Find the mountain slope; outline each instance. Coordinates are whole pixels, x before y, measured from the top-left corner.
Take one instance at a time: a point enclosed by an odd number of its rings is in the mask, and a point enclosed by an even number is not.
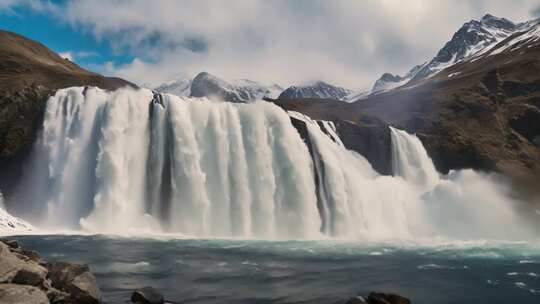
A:
[[[126,81],[118,78],[109,78],[83,69],[68,60],[62,58],[42,44],[11,32],[0,30],[0,171],[18,171],[25,154],[29,149],[35,138],[35,134],[41,120],[47,98],[57,89],[66,87],[91,85],[107,89],[113,89],[124,86],[136,86]],[[2,174],[7,180],[0,180],[0,187],[14,182],[9,178],[9,174]],[[3,193],[9,196],[9,190]]]
[[[346,101],[349,98],[347,97],[353,93],[353,91],[321,81],[315,81],[315,82],[299,85],[292,86],[283,91],[278,97],[278,99],[282,100],[303,98],[320,99],[330,99]]]
[[[156,91],[163,93],[168,93],[179,96],[203,97],[216,98],[227,101],[234,102],[247,102],[259,99],[268,98],[275,98],[282,89],[279,85],[275,84],[267,86],[257,82],[245,79],[227,81],[206,72],[201,72],[192,79],[182,79],[161,85],[155,88]]]
[[[344,121],[359,124],[366,116],[375,117],[389,124],[417,134],[422,141],[439,171],[444,172],[454,169],[470,168],[491,172],[499,172],[515,181],[514,188],[522,196],[532,195],[540,206],[540,190],[538,186],[540,175],[540,40],[537,23],[531,23],[525,31],[518,31],[480,54],[461,61],[431,76],[414,81],[414,86],[408,85],[370,96],[351,104],[341,103],[326,104],[322,102],[313,104],[311,100],[297,100],[279,103],[282,107],[304,113],[314,118],[334,121],[340,134],[339,123]],[[356,143],[365,141],[363,136],[354,136],[351,140]],[[384,145],[380,145],[381,152],[371,155],[384,155]]]
[[[181,79],[177,80],[162,84],[154,89],[155,90],[161,93],[166,93],[175,95],[180,96],[189,96],[191,93],[191,88],[192,80],[190,79]]]
[[[480,56],[502,41],[514,34],[528,30],[535,25],[538,20],[534,20],[516,24],[504,18],[500,18],[487,14],[479,20],[471,20],[463,25],[429,62],[414,67],[404,76],[394,75],[387,73],[383,74],[375,83],[370,93],[374,94],[386,91],[421,80],[434,75],[446,68],[464,60]]]

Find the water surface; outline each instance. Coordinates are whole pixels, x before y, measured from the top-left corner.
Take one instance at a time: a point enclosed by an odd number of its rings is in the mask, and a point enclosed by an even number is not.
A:
[[[486,243],[482,242],[423,245],[408,243],[380,243],[357,241],[273,241],[128,238],[96,236],[48,235],[44,236],[22,236],[17,238],[25,248],[38,250],[45,259],[81,261],[89,264],[98,281],[106,303],[126,303],[133,289],[148,285],[154,286],[162,292],[168,300],[185,303],[342,303],[355,294],[364,295],[377,290],[401,294],[412,299],[414,303],[540,303],[540,243]]]

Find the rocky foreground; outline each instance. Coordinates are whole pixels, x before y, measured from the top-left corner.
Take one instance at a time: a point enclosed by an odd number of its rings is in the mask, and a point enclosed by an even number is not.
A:
[[[102,295],[95,278],[86,264],[59,261],[55,262],[45,262],[36,251],[22,249],[16,240],[4,239],[0,241],[0,303],[23,304],[102,304]],[[367,297],[359,296],[350,298],[345,304],[411,304],[410,300],[398,295],[371,292]],[[152,304],[175,303],[171,301],[166,301],[162,295],[152,287],[144,287],[134,291],[131,296],[131,303],[142,304]]]

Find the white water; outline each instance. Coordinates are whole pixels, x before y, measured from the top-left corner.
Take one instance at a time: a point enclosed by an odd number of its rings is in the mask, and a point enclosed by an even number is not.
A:
[[[48,102],[41,138],[37,143],[28,176],[20,188],[16,213],[43,227],[57,229],[81,229],[88,232],[107,233],[178,233],[200,237],[238,237],[276,239],[306,239],[326,237],[376,239],[413,239],[438,237],[468,239],[482,238],[505,239],[526,238],[526,229],[514,211],[514,201],[490,177],[469,170],[452,172],[447,176],[439,176],[418,138],[392,128],[392,160],[395,176],[380,176],[363,156],[344,148],[333,125],[328,122],[317,123],[298,113],[288,113],[306,123],[312,155],[284,111],[272,104],[262,101],[249,104],[220,103],[165,95],[154,101],[152,91],[123,89],[111,93],[96,89],[71,88],[58,91]]]

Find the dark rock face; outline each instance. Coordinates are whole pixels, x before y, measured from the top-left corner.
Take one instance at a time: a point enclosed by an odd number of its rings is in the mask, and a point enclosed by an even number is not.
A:
[[[384,175],[392,175],[391,152],[391,138],[389,126],[381,121],[373,118],[367,118],[355,123],[348,121],[335,121],[336,129],[346,148],[357,152],[366,158],[377,172]]]
[[[104,77],[100,75],[83,69],[68,60],[64,59],[41,44],[11,32],[0,31],[0,188],[8,198],[21,173],[21,165],[24,159],[36,137],[36,133],[41,123],[46,101],[57,89],[66,87],[91,85],[106,89],[113,89],[125,86],[136,86],[121,79]]]
[[[288,110],[300,112],[316,120],[325,120],[334,122],[337,132],[346,148],[357,152],[366,158],[377,172],[384,175],[392,175],[391,158],[391,142],[389,125],[382,120],[374,117],[358,113],[358,115],[349,120],[340,118],[340,105],[345,103],[329,100],[300,99],[294,100],[278,100],[272,101],[286,110]],[[295,122],[293,118],[293,125],[310,148],[307,136],[307,132],[302,122]]]
[[[131,299],[132,303],[141,304],[163,304],[164,302],[164,296],[154,289],[154,288],[148,286],[134,291],[131,297]]]
[[[41,260],[37,252],[20,248],[14,240],[0,240],[0,303],[27,303],[32,304],[36,303],[89,304],[101,304],[101,294],[94,277],[90,272],[87,265],[65,262],[56,262],[48,264]]]

